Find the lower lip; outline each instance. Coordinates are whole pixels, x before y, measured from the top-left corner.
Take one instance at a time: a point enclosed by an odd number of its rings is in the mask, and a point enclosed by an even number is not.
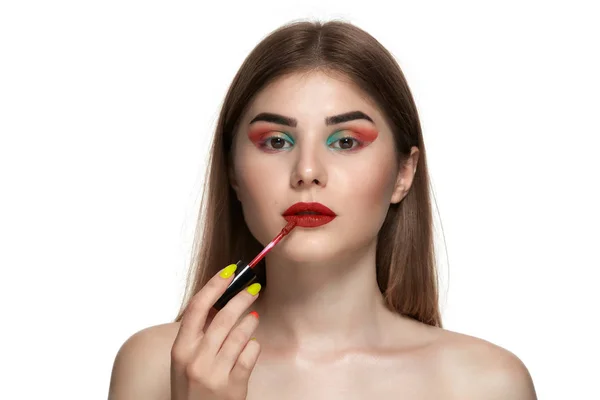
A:
[[[284,216],[284,219],[289,222],[292,221],[296,221],[296,226],[301,227],[313,228],[324,225],[332,221],[336,216],[322,215],[290,215],[288,216]]]

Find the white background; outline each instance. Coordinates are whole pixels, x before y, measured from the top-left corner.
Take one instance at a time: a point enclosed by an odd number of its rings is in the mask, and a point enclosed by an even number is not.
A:
[[[448,2],[318,1],[169,2],[168,1],[4,1],[0,6],[0,216],[1,398],[106,399],[113,359],[121,344],[137,330],[173,320],[179,307],[198,207],[208,145],[225,91],[244,58],[265,35],[285,22],[297,19],[345,19],[368,31],[393,53],[404,71],[419,108],[435,197],[445,238],[439,233],[440,266],[444,279],[442,305],[445,328],[492,341],[516,354],[529,367],[540,399],[600,398],[598,384],[598,262],[600,108],[599,14],[591,2]]]

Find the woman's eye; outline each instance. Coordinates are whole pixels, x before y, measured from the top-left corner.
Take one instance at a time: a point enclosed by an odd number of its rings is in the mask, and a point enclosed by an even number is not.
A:
[[[290,142],[283,138],[279,137],[269,137],[271,138],[267,138],[263,143],[263,146],[268,148],[277,150],[282,149],[286,149],[285,144],[291,144]]]
[[[335,146],[332,147],[342,149],[346,150],[351,149],[360,145],[360,143],[357,139],[350,137],[345,137],[337,140],[332,143],[339,143],[339,147]],[[355,142],[357,146],[353,146],[353,142]]]

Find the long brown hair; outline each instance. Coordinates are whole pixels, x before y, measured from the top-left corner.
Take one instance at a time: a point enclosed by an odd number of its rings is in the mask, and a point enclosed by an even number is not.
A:
[[[433,326],[442,327],[438,301],[439,297],[433,235],[433,224],[429,191],[429,178],[420,122],[413,98],[401,69],[390,53],[373,36],[348,22],[332,20],[327,22],[294,21],[276,29],[263,39],[246,58],[233,80],[224,100],[212,144],[198,222],[196,228],[191,262],[184,299],[175,321],[179,321],[192,296],[199,291],[212,276],[225,266],[240,259],[250,260],[262,250],[262,245],[253,237],[245,223],[241,206],[230,184],[228,170],[232,162],[232,149],[233,137],[241,117],[254,95],[277,78],[290,73],[317,71],[333,71],[349,78],[377,103],[393,132],[399,163],[406,161],[412,146],[417,146],[420,153],[413,183],[406,197],[399,204],[391,204],[384,223],[378,235],[376,262],[378,285],[389,308],[401,314]],[[256,268],[261,283],[266,290],[264,260]]]

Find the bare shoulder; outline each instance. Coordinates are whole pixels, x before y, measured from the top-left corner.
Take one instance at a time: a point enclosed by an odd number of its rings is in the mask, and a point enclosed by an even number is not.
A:
[[[137,399],[158,400],[170,400],[170,359],[171,349],[178,332],[179,322],[158,325],[146,328],[135,333],[123,343],[115,358],[112,371],[109,390],[109,400],[119,400],[124,399],[133,400]]]
[[[454,389],[459,398],[530,400],[537,399],[531,375],[522,361],[514,354],[508,350],[485,340],[456,332],[440,329],[438,344],[438,353],[447,382],[448,386]]]

